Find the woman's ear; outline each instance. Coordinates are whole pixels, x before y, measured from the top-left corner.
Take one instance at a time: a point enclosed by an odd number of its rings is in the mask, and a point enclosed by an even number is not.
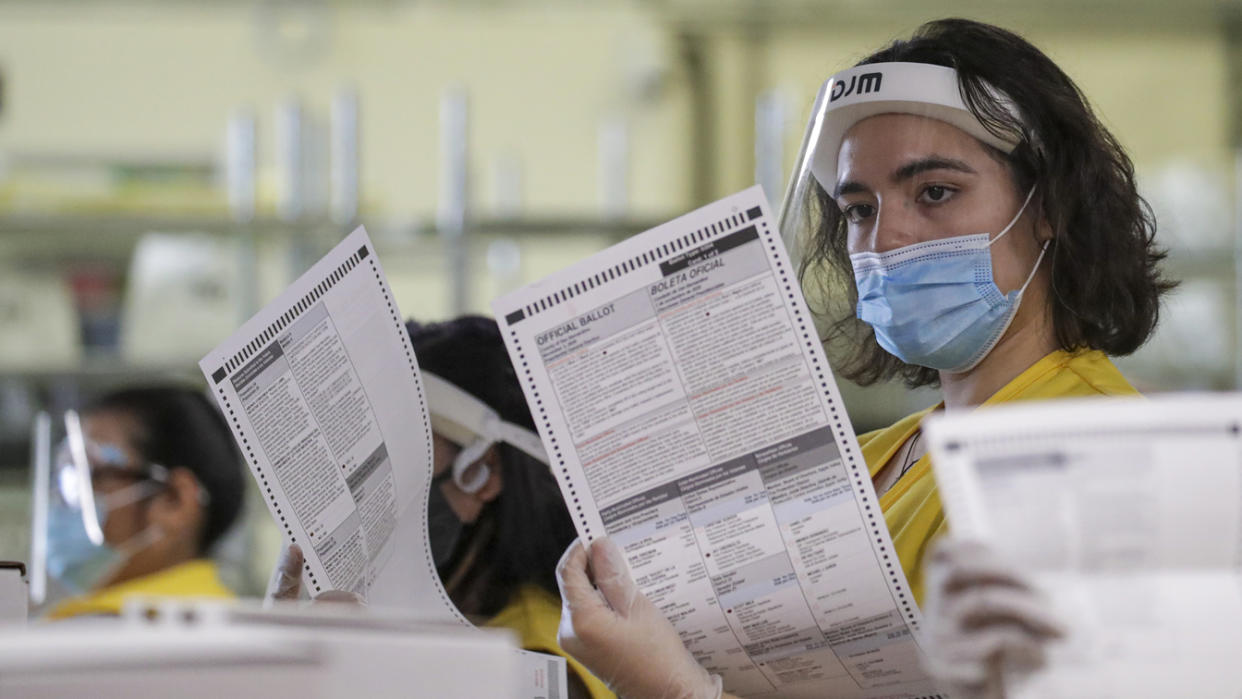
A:
[[[150,523],[159,527],[169,539],[193,542],[196,546],[205,516],[203,501],[203,489],[192,472],[182,466],[170,470],[166,489],[153,499],[148,509],[148,516]]]
[[[1034,234],[1037,243],[1042,244],[1051,241],[1055,238],[1055,233],[1045,213],[1044,206],[1043,197],[1041,193],[1037,192],[1035,200],[1031,203],[1035,204],[1034,210],[1036,214]]]
[[[1035,232],[1036,240],[1041,245],[1055,239],[1055,234],[1051,224],[1042,215],[1038,220]]]

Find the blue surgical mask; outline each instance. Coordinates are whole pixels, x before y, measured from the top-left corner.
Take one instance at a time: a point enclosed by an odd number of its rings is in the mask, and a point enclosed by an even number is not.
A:
[[[1023,214],[1035,191],[1031,189],[1018,213],[993,239],[987,233],[934,240],[880,253],[860,253],[851,255],[858,295],[857,317],[872,326],[879,345],[905,363],[953,373],[965,372],[975,367],[994,348],[1014,318],[1023,295],[1046,253],[1047,241],[1022,287],[1004,295],[995,284],[989,246],[1008,232]]]
[[[48,507],[47,554],[47,573],[72,593],[79,594],[92,590],[111,573],[118,569],[130,556],[153,543],[162,535],[156,526],[148,526],[115,548],[106,542],[96,545],[89,537],[82,519],[82,511],[58,501]],[[150,482],[139,482],[106,496],[95,498],[96,515],[101,527],[107,520],[109,512],[154,494],[159,488]]]
[[[79,511],[60,504],[55,504],[48,508],[47,573],[59,582],[72,593],[79,594],[92,589],[111,571],[115,569],[122,555],[105,542],[101,545],[94,544],[88,536]],[[100,520],[106,519],[106,512],[99,512]],[[99,501],[97,508],[104,508],[103,503]]]
[[[428,508],[428,522],[429,536],[434,563],[438,568],[442,568],[452,560],[462,536],[465,525],[452,508],[443,492],[442,482],[453,474],[451,470],[433,479],[430,485]]]

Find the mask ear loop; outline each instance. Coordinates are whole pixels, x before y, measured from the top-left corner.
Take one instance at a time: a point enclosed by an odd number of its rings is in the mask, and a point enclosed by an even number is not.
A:
[[[989,247],[998,240],[1008,233],[1024,213],[1032,198],[1036,188],[1032,186],[1019,210],[1011,220],[1001,231],[996,237],[988,241]]]
[[[150,481],[142,481],[128,486],[104,496],[96,502],[96,511],[101,520],[101,525],[106,521],[107,515],[128,505],[156,494],[164,487],[160,484]]]
[[[1008,233],[1020,218],[1029,204],[1032,198],[1036,188],[1032,186],[1018,212],[997,236],[988,242],[989,247],[995,242]],[[1021,298],[1027,288],[1033,279],[1045,255],[1051,240],[1046,240],[1041,247],[1041,251],[1027,278],[1017,292],[1017,298]]]
[[[452,464],[452,477],[455,484],[464,492],[472,494],[481,490],[491,476],[491,469],[489,465],[480,461],[487,451],[495,442],[485,436],[475,441],[461,450]],[[475,475],[467,481],[466,472],[477,463]]]
[[[502,421],[498,418],[488,419],[483,429],[485,435],[463,449],[455,459],[452,468],[453,481],[465,492],[474,493],[481,489],[491,476],[491,467],[487,464],[479,461],[493,444],[504,442],[511,445],[544,464],[548,464],[548,457],[539,438],[528,430],[518,425]],[[473,465],[476,469],[476,474],[466,481],[465,474]]]
[[[1041,247],[1041,251],[1035,263],[1023,284],[1017,292],[1017,297],[1020,299],[1029,285],[1038,270],[1041,263],[1044,258],[1051,240],[1046,240]]]

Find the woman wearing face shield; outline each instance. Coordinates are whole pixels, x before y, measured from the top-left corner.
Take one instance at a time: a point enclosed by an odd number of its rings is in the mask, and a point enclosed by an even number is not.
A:
[[[412,321],[406,325],[423,377],[433,429],[433,472],[428,511],[430,546],[443,585],[458,609],[475,624],[508,628],[514,631],[524,649],[563,655],[556,638],[561,606],[555,578],[556,561],[574,536],[574,526],[549,468],[522,391],[495,321],[480,316],[464,316],[443,323],[420,324]],[[301,551],[291,546],[276,569],[275,598],[296,600],[300,592]],[[573,658],[569,658],[570,696],[606,699],[615,695]]]
[[[942,402],[859,439],[903,569],[918,600],[928,608],[928,651],[933,670],[957,696],[994,696],[1000,666],[1037,665],[1043,643],[1059,630],[1019,574],[978,544],[948,540],[934,546],[947,530],[919,423],[936,410],[964,410],[1011,401],[1136,393],[1108,357],[1133,353],[1156,327],[1160,296],[1173,285],[1159,275],[1153,215],[1136,191],[1131,160],[1091,111],[1077,87],[1049,58],[1020,37],[998,28],[961,19],[929,23],[829,80],[817,100],[785,212],[786,239],[802,237],[810,246],[802,268],[811,303],[846,307],[827,335],[837,373],[864,384],[898,378],[910,386],[939,386]],[[564,600],[561,644],[625,697],[720,697],[720,681],[695,663],[672,628],[635,587],[615,546],[605,540],[586,551],[575,542],[558,568]]]
[[[65,418],[68,435],[54,459],[48,515],[46,568],[54,586],[75,595],[53,607],[46,616],[51,619],[119,613],[125,600],[132,596],[157,595],[231,597],[232,593],[219,579],[215,563],[208,558],[211,549],[236,520],[241,508],[244,486],[240,462],[226,424],[202,393],[179,386],[133,388],[110,393]]]

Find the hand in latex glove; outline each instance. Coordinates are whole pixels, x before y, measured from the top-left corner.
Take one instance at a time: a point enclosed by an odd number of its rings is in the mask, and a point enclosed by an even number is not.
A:
[[[302,590],[302,575],[304,563],[304,555],[298,544],[292,544],[283,548],[270,578],[265,595],[265,604],[269,605],[274,601],[296,601],[300,598]],[[363,601],[359,596],[351,592],[342,590],[328,590],[315,597],[313,602],[343,602],[362,605]]]
[[[620,696],[630,699],[717,699],[722,693],[720,676],[711,675],[699,665],[685,648],[673,626],[639,590],[631,578],[620,551],[610,539],[595,540],[588,552],[579,540],[573,542],[558,564],[557,576],[563,602],[558,638],[561,647],[581,662]]]
[[[956,699],[980,699],[1004,696],[1002,674],[1029,673],[1043,666],[1046,643],[1064,635],[1063,628],[1047,602],[1013,566],[1003,561],[991,547],[979,542],[948,537],[939,541],[928,560],[926,614],[928,669]]]
[[[280,555],[270,577],[265,594],[265,604],[274,601],[295,601],[299,599],[302,591],[302,571],[304,563],[304,555],[297,543],[282,547]]]

